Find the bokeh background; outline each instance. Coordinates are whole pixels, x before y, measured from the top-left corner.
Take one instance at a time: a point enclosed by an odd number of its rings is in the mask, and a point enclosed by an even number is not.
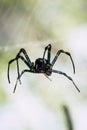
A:
[[[0,130],[83,130],[87,130],[87,69],[87,0],[71,0],[73,1],[65,0],[19,0],[0,0]],[[79,88],[81,92],[79,93],[75,88],[71,81],[69,81],[66,77],[56,74],[52,74],[51,81],[41,74],[41,75],[31,73],[27,73],[23,75],[22,79],[22,84],[18,84],[15,94],[13,94],[13,91],[17,76],[17,69],[15,61],[11,66],[10,71],[11,84],[8,83],[7,75],[7,71],[8,63],[10,59],[15,58],[16,54],[19,52],[20,48],[25,48],[32,62],[36,60],[35,59],[43,56],[44,48],[50,43],[52,46],[52,60],[56,53],[59,49],[63,49],[70,52],[74,60],[76,68],[76,72],[75,75],[73,74],[72,65],[69,57],[63,54],[61,55],[54,66],[55,69],[66,72],[67,74],[71,76]],[[20,63],[20,71],[27,67],[20,59],[19,65]]]

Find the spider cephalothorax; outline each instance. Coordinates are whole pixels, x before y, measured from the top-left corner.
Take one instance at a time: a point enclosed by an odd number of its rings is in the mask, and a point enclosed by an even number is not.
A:
[[[18,75],[17,79],[14,89],[13,93],[14,92],[15,92],[18,81],[21,83],[20,79],[22,75],[26,72],[39,73],[43,73],[48,79],[50,75],[51,77],[52,72],[66,76],[69,80],[71,80],[74,85],[78,91],[79,93],[80,91],[74,82],[72,78],[65,73],[57,70],[52,69],[57,59],[61,53],[63,53],[69,56],[71,60],[73,66],[73,70],[75,74],[75,66],[72,58],[70,53],[68,52],[63,51],[65,50],[58,50],[53,60],[51,61],[53,62],[50,62],[51,56],[51,44],[49,44],[49,45],[45,47],[44,53],[42,58],[39,58],[35,60],[35,64],[33,61],[32,63],[27,53],[24,48],[20,49],[19,53],[17,54],[15,58],[9,61],[8,66],[8,70],[7,75],[8,73],[8,80],[10,84],[9,70],[10,66],[10,64],[15,61],[17,62],[17,69]],[[27,69],[23,70],[20,74],[19,69],[19,65],[18,60],[20,59],[27,65],[29,69]],[[46,50],[47,52],[47,58],[45,58]],[[21,55],[22,52],[24,56]]]
[[[35,72],[40,73],[45,73],[49,76],[50,76],[52,72],[52,68],[50,63],[48,63],[48,60],[42,58],[38,58],[37,60],[36,58],[35,65]]]

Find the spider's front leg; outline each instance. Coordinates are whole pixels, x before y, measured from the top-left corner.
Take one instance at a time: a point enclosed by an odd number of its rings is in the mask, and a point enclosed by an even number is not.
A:
[[[73,67],[73,71],[75,74],[75,67],[71,54],[68,52],[63,51],[65,50],[59,50],[55,56],[52,62],[52,67],[54,65],[57,59],[61,53],[63,53],[69,56],[71,60]]]
[[[12,64],[15,60],[17,63],[17,68],[18,78],[20,74],[19,72],[19,68],[18,59],[21,59],[28,67],[28,62],[23,58],[25,57],[20,56],[18,57],[17,57],[9,61],[8,65],[8,69],[7,74],[9,84],[10,82],[10,78],[9,73],[11,62]],[[19,77],[19,79],[20,84],[21,82]]]
[[[43,58],[44,59],[47,49],[48,51],[47,55],[47,59],[48,63],[50,63],[51,53],[51,44],[47,45],[49,46],[46,46],[44,51]]]
[[[19,57],[21,54],[22,52],[23,54],[24,55],[30,69],[31,68],[32,64],[30,59],[25,49],[23,48],[22,47],[16,57],[16,58],[20,58]]]
[[[15,61],[17,62],[17,73],[18,73],[18,77],[21,77],[19,76],[21,74],[19,73],[19,63],[18,63],[18,59],[21,59],[28,67],[31,68],[32,64],[25,50],[22,48],[22,49],[21,48],[15,59],[15,58],[9,61],[9,63],[8,63],[8,72],[7,72],[7,75],[8,75],[8,80],[10,84],[9,69],[10,69],[10,64]],[[23,56],[20,55],[22,53],[24,54],[25,58]],[[21,83],[20,78],[19,78],[19,81]],[[27,58],[25,59],[25,58]]]
[[[10,82],[10,78],[9,73],[11,62],[12,64],[15,60],[17,63],[17,71],[19,76],[19,67],[18,60],[19,59],[15,58],[11,60],[10,60],[8,64],[8,69],[7,74],[9,84]],[[20,84],[21,84],[20,78],[19,80]],[[22,57],[19,58],[24,59]]]
[[[19,69],[18,59],[21,58],[30,69],[32,65],[32,64],[28,55],[24,48],[21,48],[19,52],[16,57],[17,61],[17,66],[18,78],[20,74]],[[21,53],[23,53],[25,57],[25,58],[24,60],[23,56],[21,56]],[[21,85],[20,77],[19,80],[19,81]]]

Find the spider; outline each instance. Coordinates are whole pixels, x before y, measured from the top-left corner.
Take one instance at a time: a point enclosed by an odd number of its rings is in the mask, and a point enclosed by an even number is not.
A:
[[[18,81],[19,81],[20,85],[21,84],[21,80],[20,79],[22,75],[26,72],[37,73],[41,73],[39,74],[43,73],[48,79],[50,75],[51,77],[52,72],[55,73],[63,75],[69,79],[70,80],[71,80],[75,87],[78,91],[79,93],[80,91],[78,87],[77,87],[72,78],[65,73],[64,72],[52,69],[57,59],[61,53],[63,53],[69,56],[71,60],[73,68],[73,72],[75,73],[75,66],[72,58],[70,53],[68,52],[63,51],[65,50],[58,50],[53,60],[52,61],[51,63],[50,59],[51,61],[51,44],[48,44],[48,46],[46,46],[44,51],[43,56],[42,58],[39,58],[35,60],[35,64],[33,61],[32,63],[25,49],[23,48],[21,48],[19,52],[14,59],[11,59],[8,64],[8,72],[7,70],[8,81],[10,84],[10,79],[9,74],[10,64],[15,61],[16,61],[17,65],[17,71],[18,75],[15,85],[13,92],[14,93],[16,89]],[[19,69],[19,65],[18,60],[20,59],[27,65],[29,69],[24,69],[20,74]],[[47,58],[45,58],[45,55],[47,51]],[[22,54],[25,56],[20,55]]]

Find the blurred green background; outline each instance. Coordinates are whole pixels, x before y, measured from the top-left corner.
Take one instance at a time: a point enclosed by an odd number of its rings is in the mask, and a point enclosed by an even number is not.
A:
[[[87,0],[71,0],[73,1],[65,0],[43,0],[45,1],[39,0],[0,0],[0,130],[83,130],[87,130],[87,77],[86,79],[87,73]],[[53,81],[49,81],[44,75],[40,75],[31,73],[24,74],[22,78],[22,84],[18,84],[15,94],[13,94],[13,91],[17,76],[17,69],[15,61],[11,66],[10,71],[11,84],[8,83],[7,76],[7,71],[8,63],[10,59],[15,58],[16,54],[19,52],[20,48],[25,48],[32,62],[36,60],[35,59],[43,56],[44,48],[50,43],[52,46],[52,54],[51,58],[53,59],[58,49],[63,49],[70,52],[72,56],[75,63],[76,69],[76,74],[74,75],[72,70],[72,66],[69,58],[65,55],[61,55],[57,61],[54,67],[55,69],[66,72],[67,74],[71,76],[79,88],[82,93],[78,93],[72,83],[65,77],[60,75],[54,74],[50,77]],[[27,66],[21,61],[19,61],[20,71],[22,71]]]

